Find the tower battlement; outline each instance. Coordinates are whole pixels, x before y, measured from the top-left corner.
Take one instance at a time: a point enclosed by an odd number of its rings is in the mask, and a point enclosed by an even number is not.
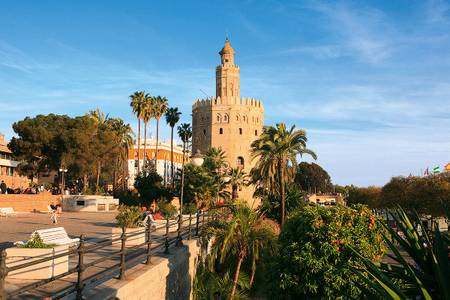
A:
[[[223,101],[221,97],[210,97],[205,99],[199,99],[195,100],[192,106],[192,110],[203,107],[209,107],[227,105],[245,106],[249,107],[253,109],[259,109],[264,110],[263,103],[258,99],[247,97],[238,98],[238,97],[225,97],[226,102]]]

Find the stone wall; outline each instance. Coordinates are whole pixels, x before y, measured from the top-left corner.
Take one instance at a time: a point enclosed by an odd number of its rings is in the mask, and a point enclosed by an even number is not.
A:
[[[170,249],[170,254],[163,257],[154,257],[150,266],[139,264],[126,272],[125,280],[111,279],[89,291],[86,296],[86,299],[99,300],[107,299],[140,300],[158,300],[163,299],[172,300],[186,300],[191,299],[192,285],[195,274],[197,260],[200,250],[197,239],[188,241],[183,241],[184,245],[178,248],[174,247]]]
[[[60,204],[61,195],[53,195],[49,193],[41,193],[39,194],[0,194],[0,207],[11,207],[17,212],[25,212],[40,211],[45,212],[49,209],[46,208],[51,204]]]

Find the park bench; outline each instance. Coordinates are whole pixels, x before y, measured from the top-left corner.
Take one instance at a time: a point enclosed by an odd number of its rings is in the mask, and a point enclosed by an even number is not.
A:
[[[10,207],[6,207],[4,208],[0,208],[0,216],[5,216],[5,217],[10,215],[14,215],[15,213],[14,209]]]
[[[58,227],[54,228],[37,230],[31,235],[35,234],[39,235],[43,242],[47,244],[66,245],[73,245],[78,243],[79,242],[79,238],[70,238],[67,233],[63,227]]]

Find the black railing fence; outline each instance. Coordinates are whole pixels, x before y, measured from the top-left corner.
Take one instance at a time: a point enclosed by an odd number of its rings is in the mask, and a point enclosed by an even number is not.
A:
[[[8,267],[6,249],[0,249],[0,300],[15,297],[29,293],[36,289],[47,285],[72,274],[77,274],[76,279],[73,283],[55,292],[51,299],[59,299],[75,293],[77,299],[83,299],[83,293],[88,285],[94,285],[113,277],[118,272],[117,279],[122,280],[126,278],[127,265],[140,263],[151,264],[152,255],[163,246],[165,255],[170,253],[170,246],[182,246],[182,238],[191,239],[193,234],[197,237],[202,226],[206,224],[212,216],[206,212],[199,212],[185,217],[179,215],[176,220],[166,220],[164,224],[154,226],[149,219],[146,227],[139,231],[127,232],[124,227],[119,237],[108,238],[91,243],[81,234],[78,246],[61,253]],[[67,272],[45,279],[40,280],[11,291],[6,292],[6,280],[9,273],[27,268],[62,257],[78,256],[76,266],[69,268]],[[111,251],[111,246],[120,243],[120,249],[108,252],[106,256],[94,259],[86,264],[85,260],[88,255],[102,255],[98,252],[107,248]],[[105,270],[88,274],[88,270],[104,262],[116,262],[112,266],[108,265]],[[127,247],[127,240],[141,237],[145,234],[145,242]],[[170,234],[171,226],[177,226],[176,234]],[[157,235],[156,232],[161,229],[165,229],[164,234]]]

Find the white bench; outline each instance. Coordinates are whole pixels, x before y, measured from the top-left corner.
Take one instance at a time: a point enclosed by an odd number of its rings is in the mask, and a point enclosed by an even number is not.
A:
[[[10,207],[6,207],[4,208],[0,208],[0,216],[5,216],[5,217],[9,215],[14,215],[15,213],[14,209]]]
[[[44,229],[40,230],[36,230],[32,235],[35,233],[39,235],[43,242],[47,244],[66,245],[73,245],[79,242],[79,238],[70,238],[67,234],[67,233],[63,227],[55,227],[57,228]]]

